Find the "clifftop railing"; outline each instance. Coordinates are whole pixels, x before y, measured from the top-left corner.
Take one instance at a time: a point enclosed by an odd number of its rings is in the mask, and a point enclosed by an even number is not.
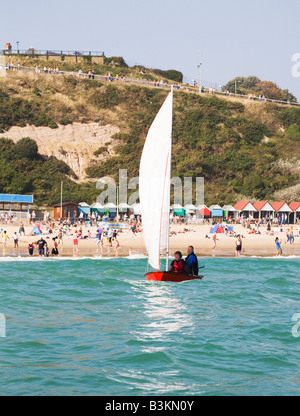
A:
[[[175,89],[185,92],[200,94],[198,86],[183,85],[169,80],[170,83],[160,81],[150,81],[146,79],[138,78],[134,78],[122,76],[118,77],[114,77],[109,74],[107,75],[98,75],[91,73],[84,73],[81,71],[66,71],[53,69],[45,68],[47,69],[36,67],[37,68],[17,66],[6,64],[6,70],[20,70],[28,72],[34,72],[43,75],[47,75],[76,76],[85,79],[92,79],[107,82],[120,82],[142,86],[169,89],[172,84]],[[300,103],[291,102],[287,101],[283,101],[250,95],[246,95],[231,93],[224,91],[220,91],[207,87],[202,87],[202,91],[201,94],[220,95],[226,97],[232,97],[246,99],[258,102],[268,102],[299,107]],[[1,63],[0,65],[0,71],[1,69]]]
[[[37,56],[43,55],[46,56],[100,56],[104,56],[104,52],[102,51],[80,51],[58,50],[37,50],[34,48],[30,48],[26,50],[1,50],[0,53],[4,54],[5,55],[16,55]]]

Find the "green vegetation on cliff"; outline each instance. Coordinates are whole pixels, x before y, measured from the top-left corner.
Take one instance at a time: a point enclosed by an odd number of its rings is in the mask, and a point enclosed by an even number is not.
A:
[[[94,180],[104,176],[111,176],[118,180],[119,169],[127,169],[129,178],[138,176],[140,157],[148,129],[168,93],[160,89],[140,87],[119,83],[103,83],[93,80],[84,80],[73,77],[10,73],[6,79],[0,81],[0,128],[5,132],[12,126],[23,126],[29,124],[54,128],[61,124],[97,122],[101,125],[111,124],[119,128],[120,132],[112,138],[118,143],[114,156],[110,156],[102,145],[95,154],[106,154],[105,161],[91,161],[86,173],[90,181],[80,184],[74,181],[74,174],[66,164],[54,158],[47,158],[38,154],[30,142],[30,156],[22,154],[24,145],[0,138],[0,193],[33,193],[38,204],[59,202],[60,180],[64,181],[64,198],[79,202],[83,200],[93,202],[98,194]],[[282,160],[299,160],[300,108],[279,106],[274,104],[257,103],[205,95],[200,96],[175,90],[174,107],[172,176],[205,177],[205,203],[232,203],[242,196],[253,199],[271,199],[276,191],[291,187],[299,182],[299,174],[279,163]]]
[[[277,100],[282,101],[288,101],[292,102],[297,103],[296,97],[287,89],[283,90],[274,83],[269,81],[261,81],[258,77],[254,76],[249,76],[247,77],[237,77],[228,82],[223,88],[224,91],[227,90],[232,93],[242,94],[244,95],[253,94],[257,96],[260,95],[264,96],[269,99]]]

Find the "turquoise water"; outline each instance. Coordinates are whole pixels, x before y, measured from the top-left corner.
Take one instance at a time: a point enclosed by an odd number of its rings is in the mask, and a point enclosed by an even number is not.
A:
[[[299,259],[268,259],[250,258],[233,259],[204,258],[199,261],[205,267],[205,280],[180,283],[151,283],[144,279],[146,259],[67,259],[48,260],[30,259],[9,261],[4,259],[0,260],[0,312],[6,316],[6,338],[0,338],[0,395],[243,395],[300,395],[299,365],[300,361],[300,339],[292,335],[293,316],[300,313]]]

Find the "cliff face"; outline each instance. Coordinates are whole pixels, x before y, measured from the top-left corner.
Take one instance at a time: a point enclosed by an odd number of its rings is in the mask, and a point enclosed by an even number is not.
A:
[[[5,137],[11,139],[15,142],[25,137],[29,137],[37,142],[40,155],[54,156],[58,159],[64,161],[74,172],[78,178],[78,182],[83,182],[87,176],[85,172],[91,163],[99,163],[106,160],[110,157],[115,155],[114,148],[117,141],[113,140],[112,136],[119,132],[119,128],[110,125],[100,126],[96,123],[90,123],[86,124],[78,123],[74,123],[66,126],[59,125],[54,129],[47,127],[36,127],[32,125],[28,125],[25,127],[12,127],[6,132],[0,134],[0,138]],[[104,145],[107,149],[106,155],[95,156],[94,152]]]
[[[70,76],[26,74],[21,71],[10,71],[0,82],[0,190],[4,193],[35,193],[42,203],[56,202],[59,197],[58,180],[64,180],[66,196],[76,202],[85,201],[94,203],[96,196],[95,180],[107,175],[118,180],[119,169],[127,169],[129,178],[138,176],[140,158],[147,133],[168,92],[158,88],[149,88],[117,82],[102,82]],[[288,200],[299,198],[299,169],[295,169],[300,159],[300,108],[225,97],[218,97],[212,94],[194,94],[189,91],[174,91],[172,177],[205,177],[205,200],[207,204],[232,204],[239,199],[248,200],[252,199],[273,200],[280,193]],[[54,160],[40,159],[30,166],[30,171],[25,172],[28,162],[13,155],[15,144],[3,139],[9,138],[16,142],[24,137],[29,137],[37,142],[40,155],[54,156]],[[77,176],[75,183],[70,172],[61,161],[65,162]],[[39,163],[37,172],[32,168]]]

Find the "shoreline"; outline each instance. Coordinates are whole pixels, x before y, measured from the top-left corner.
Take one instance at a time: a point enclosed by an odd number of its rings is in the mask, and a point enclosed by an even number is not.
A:
[[[146,249],[141,232],[134,236],[132,232],[127,230],[119,233],[117,238],[120,245],[118,250],[108,245],[106,237],[104,241],[103,248],[97,247],[95,235],[97,226],[90,227],[82,226],[83,234],[86,238],[79,240],[78,252],[73,252],[73,238],[72,233],[75,228],[70,228],[70,234],[63,237],[63,246],[59,246],[59,258],[111,258],[142,257],[146,258]],[[170,258],[179,249],[185,258],[188,245],[194,246],[195,254],[199,257],[235,258],[235,245],[236,237],[223,234],[216,234],[216,248],[213,249],[212,240],[213,234],[210,234],[211,224],[170,224]],[[272,226],[272,233],[267,232],[265,225],[259,228],[261,234],[249,234],[247,229],[238,224],[233,226],[236,233],[243,236],[242,241],[243,245],[241,257],[278,257],[274,239],[279,236],[283,253],[279,258],[288,258],[292,256],[300,256],[300,225],[285,226],[282,232]],[[11,224],[1,225],[2,233],[6,229],[8,237],[6,248],[3,247],[2,234],[0,239],[0,259],[7,258],[13,259],[22,258],[29,258],[28,249],[28,243],[38,241],[40,236],[28,236],[28,231],[33,229],[34,225],[25,226],[26,235],[19,237],[18,248],[14,248],[13,234],[19,231],[19,225]],[[58,236],[58,227],[55,227],[52,234],[42,234],[49,247],[49,258],[56,258],[51,255],[53,245],[52,238]],[[295,239],[294,244],[287,243],[286,232],[293,227]],[[35,248],[33,258],[37,258],[38,252]],[[93,237],[87,237],[89,231]]]
[[[38,254],[31,256],[24,254],[8,254],[4,256],[0,256],[0,261],[5,261],[5,259],[12,260],[12,259],[17,260],[31,259],[34,260],[38,259],[43,260],[70,260],[74,259],[81,260],[96,260],[107,259],[111,260],[115,259],[144,260],[148,258],[146,255],[120,255],[116,256],[102,255],[96,255],[92,256],[84,255],[75,255],[43,256],[39,256]],[[238,257],[231,255],[202,255],[196,253],[198,259],[207,259],[211,258],[220,259],[258,259],[293,259],[299,258],[300,260],[300,255],[293,254],[289,255],[282,255],[278,256],[275,254],[271,255],[271,254],[258,255],[248,254],[250,255],[243,254]],[[164,263],[165,259],[164,257],[161,257],[162,263]],[[174,260],[174,256],[170,256],[169,259]],[[187,256],[184,254],[183,258]]]

